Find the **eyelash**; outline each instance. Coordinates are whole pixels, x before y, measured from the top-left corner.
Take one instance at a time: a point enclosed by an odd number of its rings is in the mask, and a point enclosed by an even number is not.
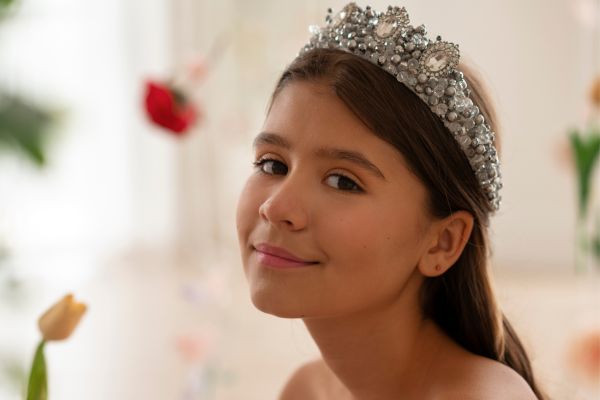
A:
[[[264,171],[262,167],[265,163],[270,162],[281,163],[279,164],[285,165],[280,161],[275,159],[269,158],[264,158],[253,162],[253,166],[261,173],[268,175],[275,175]],[[349,181],[354,185],[355,189],[339,189],[340,191],[349,192],[360,193],[364,192],[361,186],[357,184],[354,180],[343,174],[337,173],[336,174],[332,174],[329,176],[336,176],[341,177]]]

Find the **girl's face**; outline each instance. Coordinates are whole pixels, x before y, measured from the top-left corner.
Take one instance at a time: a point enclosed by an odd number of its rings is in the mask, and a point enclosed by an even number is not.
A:
[[[277,316],[310,318],[339,316],[385,305],[398,297],[408,279],[416,270],[417,263],[426,246],[424,238],[431,221],[425,212],[426,191],[421,182],[409,172],[399,151],[372,133],[325,85],[309,82],[294,82],[288,84],[277,96],[264,123],[263,132],[256,137],[254,149],[256,167],[240,196],[237,212],[237,229],[244,269],[254,305],[260,310]],[[277,252],[270,247],[280,248],[307,262],[286,268],[276,267],[287,261],[265,254]]]

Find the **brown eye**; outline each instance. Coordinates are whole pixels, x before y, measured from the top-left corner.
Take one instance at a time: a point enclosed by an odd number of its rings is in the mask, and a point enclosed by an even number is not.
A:
[[[362,188],[351,179],[343,175],[339,174],[333,174],[328,176],[326,180],[329,185],[337,189],[344,191],[363,192]]]
[[[281,162],[277,160],[271,159],[260,159],[252,164],[262,172],[266,174],[273,175],[285,175],[288,169],[286,165]]]

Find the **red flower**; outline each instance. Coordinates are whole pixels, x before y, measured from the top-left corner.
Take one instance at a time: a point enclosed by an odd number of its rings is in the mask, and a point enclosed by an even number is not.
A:
[[[185,133],[195,122],[198,115],[197,111],[193,104],[186,99],[184,95],[172,87],[167,85],[147,80],[146,84],[145,107],[148,117],[156,124],[164,128],[177,134]]]

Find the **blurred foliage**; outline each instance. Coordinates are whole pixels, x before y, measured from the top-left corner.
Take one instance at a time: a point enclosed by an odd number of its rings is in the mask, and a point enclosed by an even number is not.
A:
[[[596,126],[592,126],[585,132],[580,132],[576,130],[571,131],[569,137],[572,151],[574,156],[577,173],[578,185],[579,213],[580,217],[584,218],[587,214],[589,206],[589,199],[593,183],[591,179],[600,154],[600,129]]]
[[[586,233],[586,222],[588,215],[591,219],[590,204],[590,196],[593,191],[593,187],[594,183],[593,179],[595,168],[600,158],[600,128],[596,125],[590,125],[586,131],[572,130],[569,135],[569,138],[577,175],[578,206],[577,225],[576,229],[577,233],[576,267],[578,271],[584,270],[588,251],[592,255],[600,266],[600,218],[596,224],[596,229],[595,233]]]
[[[4,354],[0,354],[0,375],[4,376],[5,380],[1,382],[6,386],[10,387],[11,391],[17,392],[23,395],[25,392],[27,380],[26,370],[19,358],[13,355]]]
[[[17,96],[10,96],[0,92],[0,151],[12,151],[20,154],[38,166],[43,166],[46,162],[46,147],[48,140],[48,131],[52,124],[56,118],[52,113],[37,106],[33,105],[33,103]]]
[[[0,0],[0,20],[1,20],[9,16],[16,8],[16,3],[19,1],[15,0]]]

